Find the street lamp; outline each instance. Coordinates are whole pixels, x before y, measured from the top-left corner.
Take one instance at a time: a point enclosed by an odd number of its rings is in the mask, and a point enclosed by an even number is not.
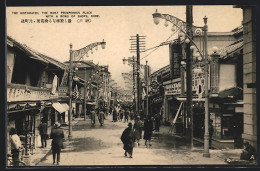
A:
[[[72,89],[73,75],[72,66],[72,62],[77,61],[78,61],[86,54],[95,47],[98,47],[96,46],[101,45],[102,49],[105,49],[106,45],[106,43],[103,38],[103,40],[102,42],[98,42],[90,44],[86,46],[85,47],[78,50],[72,50],[72,44],[70,44],[70,53],[69,70],[69,117],[69,133],[68,137],[71,138],[72,136],[72,127],[71,123],[72,109]],[[83,112],[85,112],[84,115],[86,115],[86,111]],[[86,81],[85,79],[84,81]],[[85,94],[84,95],[85,97]]]
[[[208,86],[208,64],[207,43],[207,32],[208,28],[207,23],[207,17],[203,17],[204,23],[204,27],[197,27],[193,26],[190,24],[192,19],[192,12],[191,7],[187,6],[187,12],[186,10],[187,16],[187,21],[189,20],[190,25],[186,25],[186,28],[184,22],[176,17],[166,14],[161,14],[157,11],[153,14],[154,22],[157,26],[159,23],[161,18],[166,20],[169,21],[180,30],[179,35],[179,37],[184,37],[184,42],[188,45],[193,44],[191,45],[189,50],[187,47],[187,52],[185,53],[190,53],[190,51],[195,51],[193,50],[197,49],[197,53],[194,55],[197,60],[198,58],[198,62],[202,60],[202,55],[204,58],[204,64],[205,70],[204,68],[205,76],[205,120],[204,147],[204,151],[203,156],[206,157],[210,157],[209,150],[209,129],[208,131],[209,123],[209,107]],[[190,31],[200,36],[203,30],[204,36],[203,42],[204,48],[203,46],[204,53],[202,54],[195,42],[192,39],[192,35],[191,37]],[[181,61],[181,65],[185,65],[187,68],[187,76],[185,77],[191,76],[190,63],[188,60],[189,55],[185,54],[187,55],[187,59],[185,61]],[[187,104],[189,100],[190,101],[192,102],[192,94],[188,93],[188,86],[190,87],[191,82],[187,80],[187,86],[186,84],[187,90]],[[187,109],[191,108],[190,109],[190,112],[192,112],[192,107],[191,105],[187,105]],[[197,68],[196,72],[200,72],[201,68]],[[193,138],[193,133],[191,133],[191,139]],[[191,123],[192,121],[193,120],[191,115]],[[190,94],[190,97],[188,97],[188,94]],[[190,142],[193,143],[193,140]]]
[[[208,28],[207,23],[207,19],[209,19],[205,16],[203,19],[205,24],[203,28],[204,38],[204,61],[205,69],[204,67],[205,77],[205,111],[205,121],[204,125],[205,129],[204,138],[204,150],[203,157],[210,157],[209,148],[209,104],[208,87],[208,60],[207,43],[207,38],[208,40],[207,34]]]

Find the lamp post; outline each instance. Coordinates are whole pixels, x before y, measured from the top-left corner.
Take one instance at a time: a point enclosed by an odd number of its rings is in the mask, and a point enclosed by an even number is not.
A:
[[[204,19],[204,24],[205,24],[203,28],[204,38],[204,61],[205,83],[205,117],[205,121],[204,125],[205,129],[204,138],[204,150],[203,157],[210,157],[209,148],[209,104],[208,87],[208,60],[207,43],[207,32],[208,28],[207,23],[207,18],[206,16],[202,19]]]
[[[71,123],[72,111],[72,89],[73,75],[72,62],[75,61],[79,61],[86,53],[99,45],[101,45],[102,49],[105,49],[106,43],[104,40],[102,42],[98,42],[90,44],[85,47],[78,50],[72,50],[72,44],[70,44],[70,52],[69,69],[69,113],[68,117],[69,123],[69,132],[68,137],[71,138],[72,136],[72,127]],[[84,85],[85,87],[85,84]],[[85,102],[85,99],[84,100]],[[84,114],[85,116],[85,113]]]
[[[184,42],[188,44],[189,50],[187,47],[186,52],[186,57],[185,61],[182,61],[182,64],[188,65],[186,66],[186,70],[187,76],[185,77],[191,76],[192,64],[192,59],[190,58],[190,54],[187,54],[187,52],[190,53],[190,49],[192,50],[197,49],[197,55],[196,55],[200,62],[202,56],[204,57],[204,61],[205,87],[205,120],[204,145],[204,150],[203,157],[210,157],[209,150],[209,105],[208,84],[208,65],[207,42],[207,32],[208,28],[207,23],[207,19],[208,18],[204,17],[204,27],[196,27],[192,26],[192,9],[190,5],[186,6],[186,15],[187,23],[189,22],[190,23],[185,26],[183,21],[173,16],[166,14],[161,14],[156,11],[153,15],[154,21],[155,24],[159,24],[161,18],[165,19],[167,23],[169,21],[174,25],[172,26],[178,28],[181,32],[185,34],[186,38]],[[192,39],[192,33],[194,33],[198,35],[201,35],[202,30],[204,34],[203,43],[203,51],[204,49],[203,55],[196,44]],[[187,79],[186,83],[188,84],[186,85],[187,91],[187,103],[189,100],[192,104],[192,95],[188,90],[188,86],[191,86],[190,79]],[[192,106],[188,104],[188,108],[187,112],[190,111],[192,112]],[[179,37],[183,36],[180,32]],[[191,132],[191,139],[192,137],[193,136]],[[190,46],[190,43],[192,43],[192,46]],[[192,139],[191,141],[191,146],[192,144]],[[191,115],[191,119],[192,121],[192,117]]]
[[[184,37],[184,42],[186,45],[186,57],[185,59],[187,67],[186,68],[186,83],[187,109],[187,119],[188,117],[187,123],[188,127],[187,132],[187,137],[190,141],[190,147],[193,148],[193,116],[192,111],[193,113],[192,104],[192,73],[191,75],[192,69],[191,55],[190,48],[190,47],[192,43],[199,52],[200,52],[197,46],[194,42],[192,38],[194,33],[195,34],[200,35],[202,31],[201,27],[197,27],[192,25],[193,20],[192,17],[192,5],[187,5],[186,8],[186,22],[185,22],[178,18],[170,15],[168,14],[161,14],[156,11],[153,15],[155,25],[159,24],[161,18],[166,20],[165,22],[165,26],[168,26],[168,22],[170,22],[173,24],[171,30],[175,32],[176,29],[179,29],[179,37]]]

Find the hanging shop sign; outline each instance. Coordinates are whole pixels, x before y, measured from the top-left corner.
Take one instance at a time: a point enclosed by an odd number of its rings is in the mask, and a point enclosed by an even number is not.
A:
[[[152,103],[159,103],[163,101],[163,98],[164,97],[160,96],[155,98],[152,100]]]
[[[181,82],[176,82],[171,84],[165,85],[165,95],[176,95],[181,93]]]
[[[34,90],[23,88],[17,88],[13,87],[11,88],[7,88],[7,100],[8,102],[15,101],[20,101],[31,100],[29,101],[38,100],[47,100],[51,98],[51,96],[50,91],[39,90]]]
[[[203,73],[198,73],[194,72],[194,70],[193,68],[192,75],[192,90],[194,93],[195,91],[197,95],[199,93],[197,93],[199,88],[201,88],[201,91],[204,92],[205,82],[205,74]],[[184,85],[186,85],[186,71],[184,74]],[[208,87],[210,87],[210,81],[208,81]],[[184,86],[184,92],[186,92],[186,86]],[[210,76],[208,73],[208,80],[210,80]]]

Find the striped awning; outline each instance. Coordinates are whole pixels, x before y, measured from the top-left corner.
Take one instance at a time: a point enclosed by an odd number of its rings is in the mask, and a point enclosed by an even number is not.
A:
[[[67,112],[69,109],[69,105],[66,103],[61,103],[61,104],[64,108]]]
[[[52,105],[53,108],[60,113],[62,113],[66,111],[64,107],[63,108],[63,104],[62,106],[59,102],[54,102]]]

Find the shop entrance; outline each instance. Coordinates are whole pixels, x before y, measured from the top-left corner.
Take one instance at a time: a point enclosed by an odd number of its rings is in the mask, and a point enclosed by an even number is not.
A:
[[[205,112],[204,108],[193,108],[193,131],[194,137],[198,138],[202,138],[203,140],[204,134],[204,124]]]

